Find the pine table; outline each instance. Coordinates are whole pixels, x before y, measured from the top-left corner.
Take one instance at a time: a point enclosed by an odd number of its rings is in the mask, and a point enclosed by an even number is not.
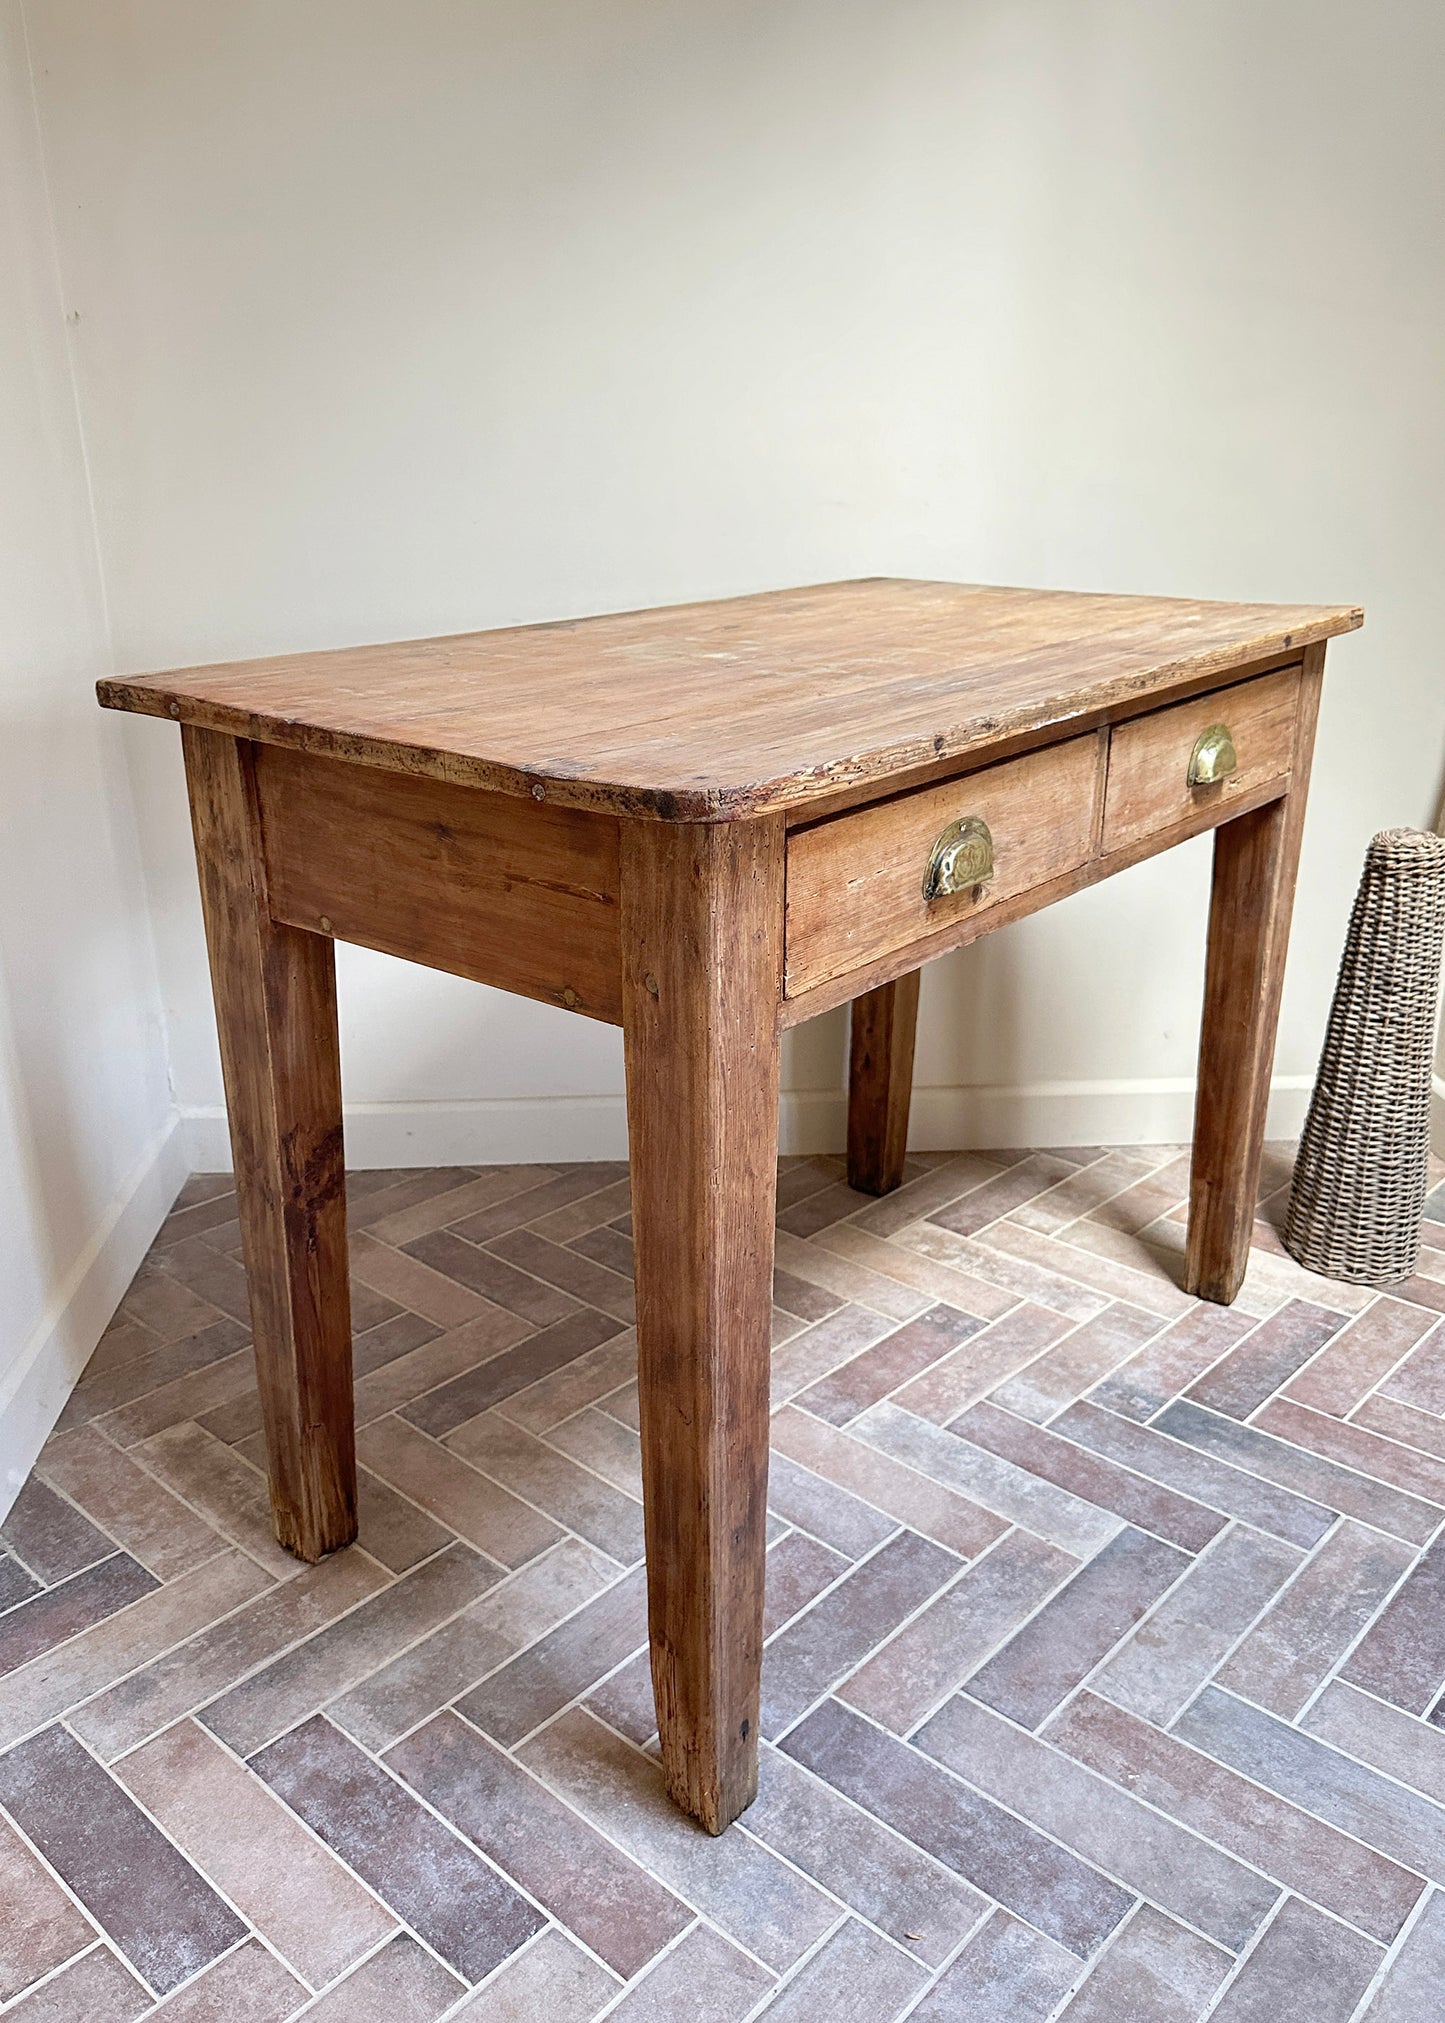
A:
[[[763,1607],[771,1282],[781,1030],[851,999],[848,1177],[854,1188],[884,1193],[902,1178],[920,965],[1208,828],[1215,836],[1185,1287],[1228,1303],[1245,1268],[1326,640],[1363,622],[1358,608],[1230,604],[871,579],[555,624],[297,654],[99,683],[103,705],[180,721],[222,1055],[277,1535],[308,1561],[355,1538],[356,1504],[344,1176],[333,940],[350,940],[623,1027],[637,1280],[640,1408],[652,1669],[666,1781],[679,1806],[719,1833],[755,1795]]]

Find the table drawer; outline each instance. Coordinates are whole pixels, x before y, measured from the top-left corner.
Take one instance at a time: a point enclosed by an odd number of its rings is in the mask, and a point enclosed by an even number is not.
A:
[[[1300,669],[1292,667],[1116,725],[1111,735],[1102,843],[1106,854],[1186,821],[1203,809],[1218,810],[1273,781],[1287,779],[1292,767],[1300,689]],[[1234,766],[1209,783],[1191,784],[1191,760],[1201,740],[1219,726],[1230,734],[1222,760]]]
[[[793,996],[931,937],[962,918],[985,915],[1017,896],[1083,865],[1091,855],[1098,773],[1098,741],[1086,735],[949,782],[863,807],[791,832],[786,850],[786,995]],[[945,864],[943,883],[956,882],[961,889],[925,895],[925,881],[935,847],[949,830],[965,824],[952,868]],[[982,867],[987,874],[977,886],[972,875]],[[991,846],[992,869],[983,856]]]

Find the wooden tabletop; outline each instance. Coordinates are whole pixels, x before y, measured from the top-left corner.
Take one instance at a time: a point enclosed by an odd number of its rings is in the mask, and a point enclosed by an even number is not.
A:
[[[638,612],[422,640],[308,652],[99,682],[100,703],[362,762],[585,807],[673,820],[731,819],[795,805],[1071,723],[1080,726],[1360,626],[1359,607],[1240,604],[989,587],[894,579],[867,579]]]

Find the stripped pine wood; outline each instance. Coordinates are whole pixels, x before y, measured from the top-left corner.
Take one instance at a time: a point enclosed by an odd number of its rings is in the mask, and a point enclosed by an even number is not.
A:
[[[871,579],[639,612],[426,640],[313,652],[101,682],[102,703],[364,763],[528,795],[538,788],[554,803],[664,819],[708,820],[815,803],[838,791],[976,753],[1016,736],[1049,737],[1130,711],[1359,626],[1358,607],[1228,604]]]
[[[822,1397],[840,1426],[892,1390],[892,1358],[916,1359],[953,1324],[930,1321],[856,1385],[829,1382],[840,1342],[865,1349],[881,1331],[868,1319],[815,1333],[806,1292],[769,1322],[780,1027],[847,997],[859,1001],[851,1145],[853,1177],[891,1190],[903,1168],[917,968],[926,960],[1205,828],[1218,828],[1187,1285],[1231,1301],[1244,1267],[1324,640],[1361,622],[1354,607],[1233,606],[875,580],[454,640],[353,649],[99,685],[101,702],[181,721],[237,1170],[248,1293],[218,1264],[218,1305],[253,1322],[276,1538],[310,1560],[354,1536],[356,1492],[332,937],[347,938],[624,1025],[638,1295],[626,1288],[615,1232],[580,1257],[539,1229],[481,1248],[497,1216],[483,1204],[453,1229],[419,1225],[403,1259],[377,1234],[357,1244],[366,1284],[450,1331],[500,1312],[542,1332],[425,1391],[415,1438],[468,1440],[466,1422],[500,1401],[520,1364],[540,1382],[636,1320],[652,1674],[669,1790],[715,1835],[752,1800],[761,1730],[773,1733],[805,1680],[771,1694],[761,1679],[767,1395]],[[277,1570],[244,1477],[223,1466],[208,1437],[170,1434],[120,1376],[109,1423],[204,1514],[249,1513],[237,1545]],[[510,1493],[480,1497],[462,1470],[496,1441],[430,1466],[460,1534],[493,1565],[515,1567],[553,1534]],[[1177,1318],[1181,1301],[1103,1254],[1073,1269],[1064,1311],[1088,1320],[1121,1291],[1145,1311]],[[942,1381],[917,1368],[903,1399],[942,1428],[1019,1354],[1013,1340],[990,1342],[978,1384],[953,1359]],[[1003,1243],[1011,1289],[1061,1283],[1048,1222]],[[367,1381],[367,1460],[426,1450],[380,1426],[389,1389]],[[575,1521],[601,1550],[623,1549],[636,1527],[613,1506]],[[236,1404],[239,1369],[173,1378],[219,1408]],[[785,1209],[790,1235],[813,1232],[845,1211],[829,1196]],[[1227,707],[1244,757],[1217,726],[1205,778],[1185,740]],[[903,1551],[883,1584],[909,1593],[937,1561]],[[945,1232],[965,1244],[993,1214],[992,1197],[960,1208]],[[403,1186],[376,1223],[406,1230],[416,1202]],[[180,1241],[201,1243],[210,1214],[196,1205]],[[98,1595],[132,1577],[124,1566],[88,1581]],[[772,1332],[788,1346],[769,1372]]]
[[[355,1537],[355,1472],[339,1054],[333,954],[328,940],[277,922],[269,912],[252,750],[239,740],[185,726],[183,742],[226,1090],[276,1535],[283,1545],[312,1561]]]

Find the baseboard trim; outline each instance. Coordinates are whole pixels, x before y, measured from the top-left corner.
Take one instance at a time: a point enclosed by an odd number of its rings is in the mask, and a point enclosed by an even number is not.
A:
[[[59,1286],[44,1317],[23,1348],[0,1393],[0,1523],[5,1518],[67,1400],[187,1176],[187,1139],[178,1116],[173,1116],[137,1162],[101,1218],[92,1237]]]
[[[344,1114],[348,1163],[361,1168],[623,1158],[627,1146],[624,1097],[618,1094],[349,1106]],[[1040,1083],[1007,1087],[919,1086],[914,1093],[910,1142],[917,1151],[981,1146],[1178,1143],[1190,1136],[1194,1102],[1193,1078],[1160,1078],[1149,1080]],[[780,1143],[785,1152],[817,1153],[842,1151],[847,1103],[843,1091],[785,1091],[781,1104]],[[219,1107],[187,1109],[181,1119],[186,1162],[191,1171],[227,1171],[231,1162],[225,1115]],[[1269,1115],[1271,1135],[1295,1137],[1302,1125],[1312,1078],[1281,1075],[1273,1085]]]

